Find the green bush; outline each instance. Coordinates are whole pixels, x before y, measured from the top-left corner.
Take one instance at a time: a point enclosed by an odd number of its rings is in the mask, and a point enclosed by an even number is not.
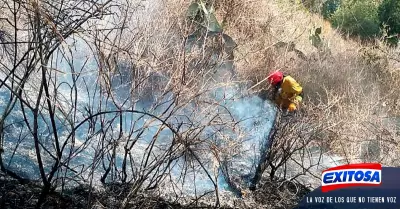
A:
[[[325,19],[329,19],[330,18],[332,14],[334,14],[339,7],[341,3],[341,0],[328,0],[323,3],[321,11],[322,14]]]
[[[383,25],[387,25],[387,32],[389,37],[387,38],[389,43],[397,45],[398,41],[398,37],[396,35],[400,33],[400,1],[398,0],[383,0],[383,1],[379,7],[378,11],[380,23]]]
[[[331,17],[332,25],[335,27],[339,28],[344,32],[348,33],[353,36],[359,36],[364,39],[372,38],[380,34],[380,24],[378,16],[378,5],[373,1],[363,0],[365,1],[351,1],[351,3],[345,4],[340,7]]]

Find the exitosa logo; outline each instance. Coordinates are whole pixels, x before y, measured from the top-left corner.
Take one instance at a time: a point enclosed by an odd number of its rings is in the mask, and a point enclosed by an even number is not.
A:
[[[364,186],[377,186],[381,185],[382,178],[381,174],[382,166],[376,163],[367,163],[365,164],[352,164],[335,167],[327,169],[322,172],[322,192],[326,192],[342,188]]]

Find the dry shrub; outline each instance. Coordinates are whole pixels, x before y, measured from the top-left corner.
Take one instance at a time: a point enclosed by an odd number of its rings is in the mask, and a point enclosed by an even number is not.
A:
[[[256,35],[261,32],[259,25],[258,17],[262,15],[263,10],[258,8],[259,1],[254,1],[246,0],[248,1],[230,0],[222,0],[220,1],[215,1],[215,9],[217,10],[217,14],[220,18],[227,32],[235,31],[238,39],[235,40],[240,41],[245,41],[252,38]]]
[[[303,108],[310,126],[322,127],[320,132],[309,145],[323,147],[324,151],[345,157],[348,163],[370,159],[374,149],[365,151],[360,145],[368,141],[367,147],[377,141],[380,147],[380,156],[385,156],[378,160],[392,165],[397,157],[387,154],[395,150],[399,138],[396,134],[396,126],[391,122],[383,119],[399,112],[399,94],[395,91],[400,88],[399,82],[398,59],[393,51],[381,47],[381,52],[375,47],[371,47],[366,50],[358,42],[344,39],[320,17],[305,12],[295,5],[280,1],[248,1],[224,0],[215,2],[217,17],[223,24],[225,33],[233,37],[238,45],[234,55],[235,67],[241,81],[250,81],[253,85],[265,79],[268,73],[277,69],[293,75],[304,87],[305,96]],[[159,87],[181,92],[181,99],[191,100],[207,86],[211,88],[216,87],[211,80],[217,68],[209,67],[211,63],[208,55],[200,47],[189,54],[184,54],[182,49],[184,37],[191,33],[190,22],[184,21],[183,15],[191,1],[167,1],[160,3],[160,7],[152,12],[152,21],[141,24],[133,23],[143,35],[124,40],[131,59],[136,60],[146,72],[158,74],[169,79]],[[316,49],[309,41],[310,33],[322,25],[323,49]],[[208,40],[207,47],[214,47],[219,40]],[[258,86],[256,90],[269,88],[265,82]],[[299,51],[304,54],[303,58],[298,55]],[[186,82],[181,81],[183,77],[187,78]]]
[[[216,4],[217,13],[224,24],[225,33],[226,33],[234,38],[238,45],[237,50],[235,50],[235,65],[239,74],[242,79],[256,82],[264,79],[268,68],[273,68],[275,65],[275,54],[271,45],[272,43],[272,36],[269,36],[269,25],[273,19],[268,13],[268,8],[263,1],[249,1],[227,0],[217,1]]]
[[[332,139],[327,137],[321,140],[326,140],[330,147],[330,151],[344,157],[347,163],[355,162],[376,161],[392,165],[394,155],[388,155],[393,152],[393,146],[397,147],[398,140],[400,140],[396,133],[397,129],[396,125],[392,119],[385,119],[394,117],[393,110],[397,105],[393,103],[397,98],[396,90],[399,84],[394,73],[390,73],[384,57],[381,58],[373,63],[361,54],[353,51],[337,55],[330,55],[329,59],[320,59],[315,62],[307,62],[300,65],[295,69],[297,77],[301,78],[306,96],[306,111],[313,114],[319,114],[316,123],[326,123],[329,131],[335,133],[336,137]],[[369,157],[372,154],[378,157]]]
[[[302,81],[306,97],[305,108],[307,112],[319,115],[316,119],[315,123],[325,123],[328,131],[335,133],[335,137],[322,137],[330,147],[330,151],[339,155],[345,158],[347,163],[356,162],[375,161],[392,164],[394,155],[387,155],[393,152],[393,145],[397,147],[397,143],[400,139],[396,134],[397,127],[393,120],[387,119],[393,117],[393,110],[397,104],[392,103],[397,99],[397,94],[394,93],[398,87],[399,83],[394,74],[389,72],[389,68],[383,56],[372,63],[367,57],[355,50],[349,51],[336,55],[332,54],[326,59],[318,59],[314,62],[303,62],[294,69],[296,76]],[[370,158],[371,153],[378,157]],[[373,149],[371,144],[378,144]]]
[[[395,50],[380,46],[378,41],[367,46],[358,41],[346,39],[334,29],[321,17],[305,12],[302,8],[287,1],[242,1],[239,6],[247,10],[234,10],[241,14],[226,18],[226,32],[233,36],[238,43],[238,47],[235,53],[235,64],[237,68],[237,72],[243,80],[248,80],[255,84],[263,80],[270,71],[281,70],[292,75],[303,85],[305,96],[303,110],[309,117],[313,117],[313,123],[322,125],[325,133],[316,138],[317,144],[327,146],[330,154],[335,153],[343,157],[349,162],[359,162],[367,159],[393,164],[396,154],[390,155],[400,138],[397,133],[398,127],[393,121],[385,118],[399,117],[399,95],[397,91],[400,87],[400,60]],[[309,36],[317,27],[322,27],[321,39],[324,47],[317,49],[310,43]],[[379,155],[383,159],[365,157],[376,151],[369,150],[375,140],[379,145]],[[263,82],[254,89],[258,90],[268,88],[267,83]],[[300,51],[305,55],[305,59],[297,55],[295,51]],[[229,5],[236,1],[221,1]],[[369,147],[366,152],[365,146]],[[236,8],[232,6],[227,8]]]
[[[378,42],[374,47],[367,48],[363,50],[363,58],[366,62],[374,67],[376,72],[380,77],[379,82],[381,91],[384,92],[383,99],[384,105],[388,107],[388,113],[392,116],[399,117],[400,109],[400,94],[397,92],[400,87],[400,58],[399,54],[398,49],[389,48],[386,46],[382,45]]]
[[[330,150],[352,161],[361,160],[371,152],[362,153],[359,148],[360,143],[369,140],[379,142],[383,156],[382,162],[392,164],[396,162],[396,156],[387,154],[397,149],[399,138],[395,132],[395,126],[382,118],[388,116],[388,110],[381,107],[384,102],[393,112],[398,111],[398,102],[399,72],[392,62],[399,58],[391,57],[394,52],[387,52],[380,55],[378,60],[388,59],[390,64],[373,64],[367,59],[359,54],[360,44],[344,40],[319,17],[304,12],[297,7],[282,1],[254,1],[222,0],[215,3],[219,20],[224,23],[224,32],[234,38],[238,45],[235,55],[235,67],[241,80],[250,81],[254,84],[263,80],[269,72],[278,69],[291,74],[303,85],[306,96],[304,102],[305,122],[296,125],[302,128],[308,124],[321,128],[326,133],[314,138],[318,145],[327,144]],[[217,66],[223,62],[224,57],[218,59],[216,64],[211,62],[209,50],[198,48],[188,55],[183,49],[185,37],[191,32],[190,22],[185,21],[183,15],[192,1],[186,0],[176,1],[172,0],[164,1],[158,0],[155,7],[130,17],[128,27],[135,31],[128,30],[121,35],[121,42],[114,48],[102,50],[104,59],[110,61],[116,58],[133,64],[134,84],[136,91],[151,94],[155,92],[173,92],[179,96],[179,106],[189,104],[202,93],[220,85],[230,85],[229,81],[217,83],[213,79]],[[314,48],[309,41],[309,35],[315,28],[322,25],[324,26],[322,35],[325,49],[321,50]],[[217,105],[205,104],[209,98],[203,95],[203,110],[192,113],[210,114]],[[218,48],[218,39],[207,39],[206,49]],[[294,132],[286,136],[292,140],[298,140]],[[110,64],[107,72],[114,72],[117,67]],[[283,140],[278,145],[282,146],[291,140]],[[266,82],[257,88],[267,88]],[[300,59],[298,51],[306,56]],[[109,38],[97,37],[106,42]],[[228,122],[222,121],[224,125],[229,126]],[[107,43],[113,47],[116,43]],[[200,124],[206,126],[210,124]]]

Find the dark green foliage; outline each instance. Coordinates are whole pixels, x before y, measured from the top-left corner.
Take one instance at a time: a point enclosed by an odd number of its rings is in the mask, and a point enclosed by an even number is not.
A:
[[[387,32],[388,37],[386,37],[387,40],[389,44],[397,45],[399,39],[396,35],[400,33],[400,1],[398,0],[383,0],[383,1],[379,7],[378,11],[380,23],[387,26]]]
[[[320,35],[322,31],[321,27],[320,27],[315,30],[314,34],[312,34],[309,38],[311,42],[314,47],[319,48],[323,45],[322,38],[321,40]]]
[[[191,19],[195,19],[198,14],[199,14],[200,10],[200,5],[197,3],[192,3],[189,7],[187,13],[187,17]]]
[[[187,17],[200,23],[203,27],[207,28],[210,32],[214,32],[218,33],[222,32],[222,27],[221,27],[212,11],[213,10],[210,6],[208,9],[206,3],[200,1],[198,2],[192,3],[189,7],[187,13]]]
[[[351,4],[342,5],[331,17],[332,25],[335,27],[339,28],[344,32],[349,34],[352,36],[359,36],[363,39],[373,38],[380,35],[380,23],[378,17],[378,8],[377,4],[373,1],[369,0],[363,1],[352,1]]]
[[[224,45],[224,49],[227,54],[232,54],[234,49],[237,45],[233,39],[227,34],[223,33],[223,29],[221,25],[216,18],[214,13],[214,9],[211,5],[207,4],[207,1],[198,0],[190,5],[187,12],[187,18],[197,24],[195,31],[190,35],[187,38],[191,44],[195,43],[198,44],[202,44],[198,42],[201,38],[200,37],[208,36],[209,37],[221,37]]]
[[[322,14],[325,19],[329,19],[336,11],[340,6],[341,2],[341,0],[328,0],[323,3],[321,11]]]

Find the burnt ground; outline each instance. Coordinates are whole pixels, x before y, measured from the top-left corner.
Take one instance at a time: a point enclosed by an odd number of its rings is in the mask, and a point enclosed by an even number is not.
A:
[[[59,193],[55,192],[50,193],[42,207],[46,209],[68,209],[99,208],[106,208],[115,209],[120,208],[120,204],[127,193],[123,185],[116,185],[112,186],[108,186],[101,192],[82,186],[69,190],[64,191],[63,196]],[[239,201],[235,201],[234,206],[224,207],[219,208],[249,208],[253,209],[258,208],[292,208],[310,191],[303,186],[292,182],[273,182],[264,180],[262,186]],[[41,191],[40,185],[33,182],[28,182],[22,183],[0,172],[0,209],[34,209]],[[147,194],[140,194],[132,199],[126,208],[132,209],[139,208],[152,208],[156,209],[160,208],[175,208],[179,209],[194,208],[216,208],[211,205],[192,204],[188,205],[181,205],[177,203],[169,202],[161,198]]]

